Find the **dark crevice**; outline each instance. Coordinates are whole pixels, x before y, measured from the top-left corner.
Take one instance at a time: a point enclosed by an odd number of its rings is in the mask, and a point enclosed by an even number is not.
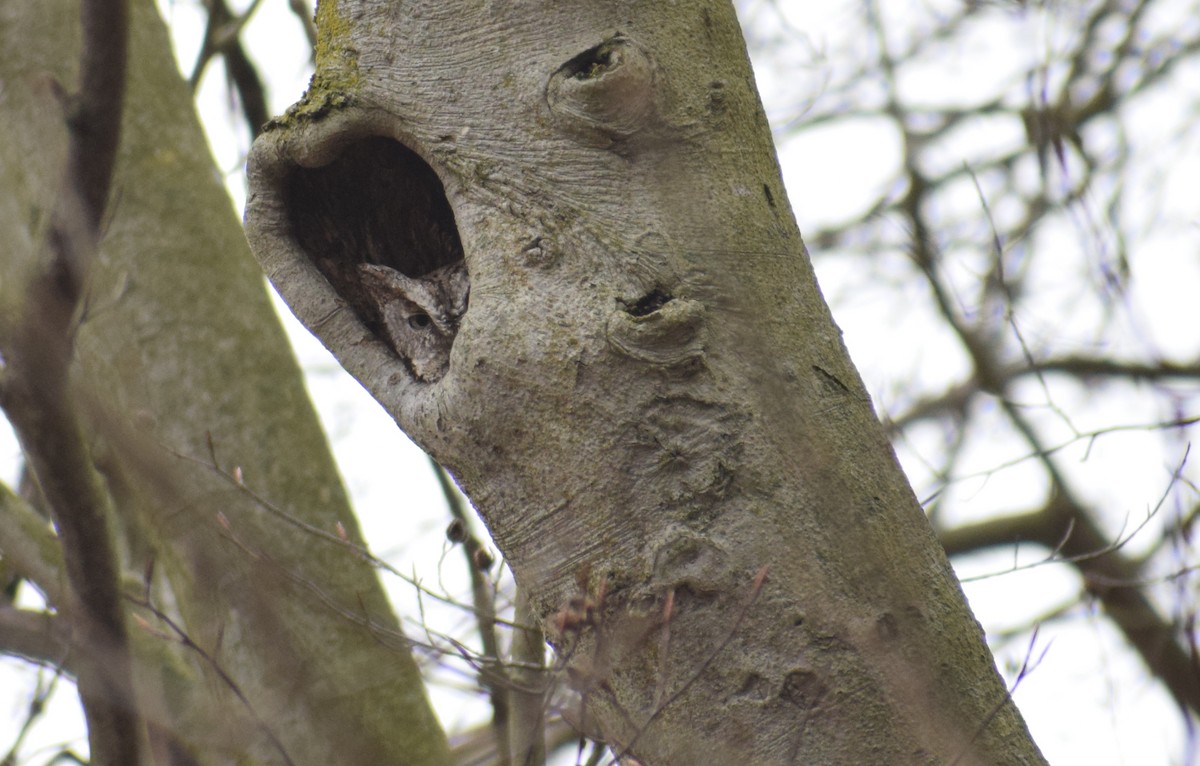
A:
[[[454,217],[441,181],[427,163],[402,144],[389,138],[371,137],[348,146],[335,160],[320,168],[295,168],[286,188],[287,204],[296,238],[324,272],[338,273],[341,265],[365,263],[388,266],[410,277],[418,277],[462,259],[463,251]]]
[[[372,136],[348,145],[335,160],[319,168],[295,167],[284,184],[284,195],[295,241],[364,325],[391,349],[416,380],[431,384],[441,379],[449,369],[451,348],[468,305],[470,286],[457,226],[443,186],[433,169],[413,151],[395,140]]]
[[[624,38],[618,35],[577,55],[564,64],[559,71],[566,76],[581,80],[591,79],[600,75],[615,65],[613,54],[619,44],[624,42]]]
[[[316,168],[295,167],[284,188],[285,197],[295,239],[334,288],[377,333],[381,329],[378,307],[370,300],[364,288],[361,264],[386,266],[410,278],[419,278],[436,270],[463,261],[463,246],[442,182],[428,164],[412,150],[391,138],[371,137],[350,144],[329,164]]]
[[[661,309],[664,305],[673,300],[673,296],[657,288],[640,298],[637,302],[632,305],[626,304],[626,310],[631,316],[638,317],[643,317]]]

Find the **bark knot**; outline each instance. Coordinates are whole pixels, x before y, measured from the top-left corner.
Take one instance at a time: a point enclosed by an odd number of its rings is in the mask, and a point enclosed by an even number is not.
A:
[[[611,346],[624,355],[643,361],[666,366],[680,365],[704,355],[704,305],[694,300],[673,297],[661,289],[656,289],[633,301],[623,303],[609,315],[606,330],[606,336]]]
[[[601,139],[601,144],[627,138],[657,122],[658,109],[655,65],[643,47],[619,33],[574,57],[559,67],[551,76],[546,86],[546,101],[551,111],[576,128]]]

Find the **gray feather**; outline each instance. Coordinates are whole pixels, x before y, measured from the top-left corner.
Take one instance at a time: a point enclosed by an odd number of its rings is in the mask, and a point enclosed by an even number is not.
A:
[[[429,383],[441,379],[448,369],[450,349],[468,304],[469,283],[464,264],[460,261],[417,278],[409,277],[390,267],[371,264],[361,264],[359,268],[365,292],[377,311],[386,339],[397,355],[407,361],[418,379]]]

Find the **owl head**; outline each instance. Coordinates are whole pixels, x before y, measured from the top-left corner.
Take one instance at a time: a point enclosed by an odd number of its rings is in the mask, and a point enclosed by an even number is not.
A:
[[[449,365],[449,351],[468,303],[469,283],[464,265],[460,262],[436,270],[420,277],[409,277],[387,266],[364,264],[359,266],[365,292],[375,305],[388,341],[398,356],[407,361],[417,378],[426,382],[434,382],[444,375]]]

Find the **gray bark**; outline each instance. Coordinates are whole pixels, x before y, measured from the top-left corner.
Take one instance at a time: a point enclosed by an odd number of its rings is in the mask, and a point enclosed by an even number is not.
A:
[[[993,667],[979,627],[896,461],[824,303],[791,213],[735,17],[730,3],[416,2],[338,1],[319,8],[318,71],[308,94],[258,141],[252,154],[247,229],[255,254],[292,308],[416,440],[453,472],[484,518],[610,746],[644,764],[744,763],[895,764],[1043,762]],[[440,380],[423,380],[390,345],[353,275],[360,262],[381,263],[415,278],[461,258],[470,274],[470,301]],[[409,150],[434,169],[451,210],[462,252],[446,247],[439,184],[416,171]]]

